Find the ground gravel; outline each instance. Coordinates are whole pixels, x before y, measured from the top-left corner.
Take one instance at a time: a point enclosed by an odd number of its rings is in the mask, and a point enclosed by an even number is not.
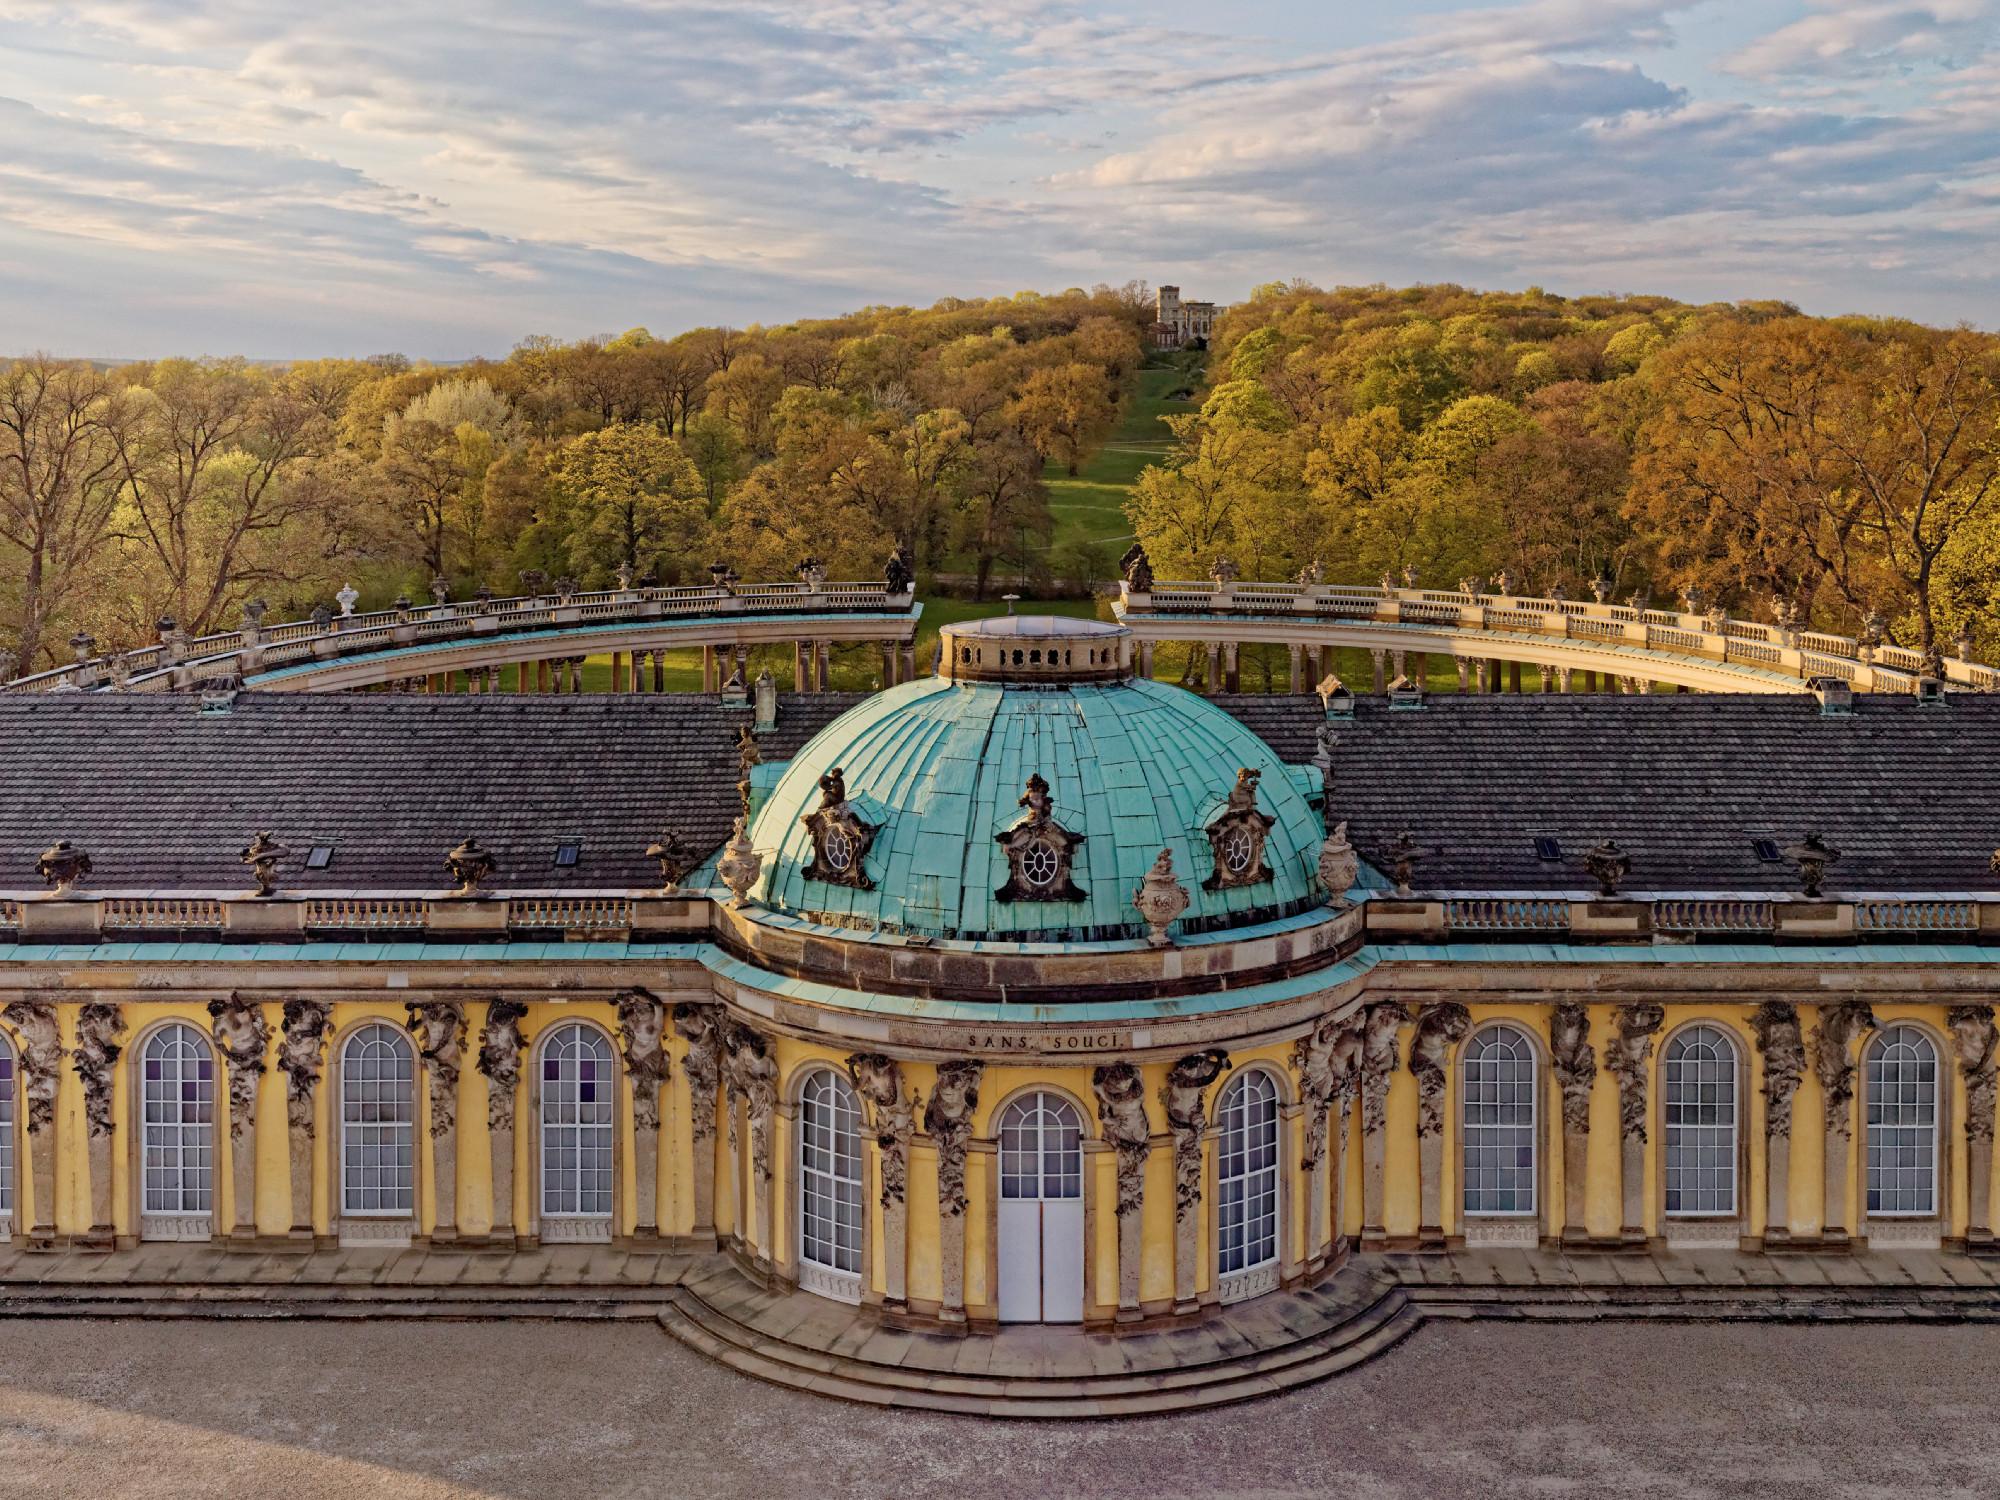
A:
[[[1308,1390],[1211,1413],[1123,1422],[1026,1424],[879,1412],[771,1388],[713,1365],[648,1324],[107,1322],[11,1320],[0,1326],[0,1495],[148,1499],[231,1495],[414,1497],[756,1497],[1199,1496],[1438,1500],[1576,1496],[1642,1500],[1744,1495],[1770,1500],[1924,1496],[1931,1500],[2000,1497],[2000,1329],[1896,1326],[1429,1325],[1374,1364]]]

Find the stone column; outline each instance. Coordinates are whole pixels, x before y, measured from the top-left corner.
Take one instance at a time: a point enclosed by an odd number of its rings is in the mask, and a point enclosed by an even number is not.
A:
[[[1138,675],[1141,679],[1149,680],[1153,677],[1155,649],[1155,643],[1147,639],[1139,644],[1139,664]]]
[[[114,1234],[112,1196],[113,1105],[115,1094],[115,1063],[122,1050],[115,1039],[125,1028],[119,1005],[96,1002],[83,1004],[78,1011],[72,1066],[83,1087],[88,1151],[91,1223],[83,1243],[90,1248],[111,1249]]]
[[[809,671],[809,647],[805,641],[794,641],[794,677],[795,693],[804,693],[810,690],[811,685]]]
[[[476,1064],[487,1083],[487,1110],[492,1201],[487,1245],[509,1251],[518,1244],[514,1207],[515,1136],[518,1092],[526,1046],[520,1023],[527,1013],[526,1004],[498,998],[488,1001]]]
[[[1346,1085],[1360,1054],[1361,1030],[1358,1012],[1340,1018],[1326,1017],[1309,1035],[1294,1042],[1293,1062],[1305,1111],[1301,1168],[1307,1180],[1307,1272],[1318,1271],[1338,1250],[1341,1199],[1339,1130],[1329,1148],[1329,1113],[1339,1104],[1344,1117]]]
[[[886,689],[896,686],[896,647],[893,641],[879,642],[882,687]]]
[[[1222,677],[1220,664],[1221,656],[1221,648],[1219,643],[1209,642],[1205,648],[1205,661],[1204,690],[1212,696],[1221,690]]]
[[[1767,1188],[1766,1222],[1763,1237],[1766,1246],[1790,1239],[1791,1226],[1789,1170],[1794,1098],[1807,1062],[1795,1005],[1769,1000],[1758,1005],[1751,1022],[1762,1058]]]
[[[1304,692],[1304,647],[1299,643],[1294,642],[1287,645],[1288,661],[1288,691],[1295,695]]]
[[[230,1236],[239,1242],[253,1241],[258,1233],[256,1195],[257,1115],[258,1093],[265,1066],[271,1029],[260,1005],[239,996],[209,1002],[213,1038],[227,1065],[229,1089],[229,1113],[235,1220]]]
[[[883,1227],[884,1307],[890,1310],[907,1310],[907,1172],[909,1145],[914,1126],[917,1097],[904,1083],[898,1063],[883,1054],[856,1053],[846,1060],[847,1070],[858,1094],[869,1107],[877,1147]]]
[[[1564,1222],[1560,1237],[1567,1243],[1589,1239],[1587,1219],[1588,1153],[1592,1094],[1597,1072],[1596,1054],[1588,1039],[1590,1022],[1587,1005],[1567,1000],[1554,1006],[1551,1018],[1551,1059],[1560,1092],[1564,1186]]]
[[[1371,658],[1373,691],[1377,695],[1384,694],[1387,684],[1386,667],[1386,652],[1381,649],[1374,649],[1369,652]]]
[[[1227,692],[1236,693],[1240,691],[1240,644],[1232,641],[1224,644],[1224,684]]]
[[[1170,1068],[1161,1095],[1173,1147],[1176,1189],[1175,1220],[1175,1312],[1193,1311],[1197,1304],[1197,1276],[1203,1257],[1199,1210],[1202,1195],[1203,1139],[1207,1129],[1205,1092],[1230,1064],[1227,1052],[1213,1048],[1181,1058]],[[1120,1178],[1122,1204],[1124,1199],[1125,1167],[1121,1149]],[[1099,1085],[1100,1116],[1103,1112],[1104,1089]],[[1121,1218],[1121,1267],[1125,1227]]]
[[[457,1239],[456,1194],[456,1107],[466,1028],[463,1004],[456,1001],[407,1002],[408,1025],[429,1079],[430,1124],[434,1193],[434,1225],[431,1235],[432,1243],[448,1243]]]
[[[1465,1038],[1471,1027],[1467,1008],[1458,1002],[1440,1002],[1422,1007],[1415,1025],[1408,1066],[1417,1081],[1421,1205],[1419,1235],[1420,1248],[1443,1249],[1445,1237],[1442,1204],[1442,1158],[1444,1113],[1448,1092],[1451,1049]]]
[[[965,1182],[967,1154],[983,1065],[971,1060],[940,1063],[923,1123],[937,1153],[940,1227],[941,1321],[964,1322],[965,1219],[968,1206]]]
[[[15,1031],[18,1042],[33,1200],[33,1222],[25,1230],[31,1244],[39,1249],[52,1246],[56,1230],[55,1145],[55,1109],[63,1051],[54,1007],[46,1001],[25,999],[9,1002],[2,1013]]]
[[[1458,690],[1461,694],[1469,691],[1468,672],[1468,664],[1465,658],[1455,656],[1453,661],[1456,672]]]
[[[1649,1062],[1654,1036],[1664,1024],[1664,1007],[1652,1002],[1636,1002],[1620,1006],[1616,1013],[1617,1032],[1605,1063],[1617,1080],[1620,1107],[1622,1211],[1621,1239],[1642,1242],[1646,1237],[1645,1166],[1648,1131],[1647,1111]]]
[[[1993,1005],[1987,1004],[1951,1006],[1947,1015],[1964,1089],[1969,1197],[1964,1236],[1968,1249],[1992,1249],[1994,1241],[1991,1212],[1991,1187],[1996,1091],[1996,1036]]]
[[[1411,1019],[1410,1012],[1398,1001],[1381,1001],[1366,1008],[1362,1034],[1361,1087],[1363,1142],[1363,1248],[1379,1248],[1385,1240],[1384,1209],[1385,1134],[1387,1101],[1390,1082],[1399,1060],[1399,1028]]]
[[[702,692],[713,693],[719,691],[720,679],[716,646],[709,644],[702,647]]]
[[[1518,696],[1522,691],[1522,664],[1518,660],[1509,662],[1508,681],[1509,689]]]
[[[1870,1006],[1860,1001],[1841,1001],[1821,1006],[1814,1041],[1814,1068],[1821,1086],[1825,1137],[1822,1224],[1822,1237],[1831,1240],[1845,1239],[1858,1219],[1849,1200],[1850,1158],[1855,1073],[1854,1044],[1876,1025]]]
[[[279,1050],[279,1066],[286,1076],[289,1182],[291,1203],[290,1238],[308,1246],[314,1242],[313,1200],[318,1094],[326,1041],[332,1029],[330,1006],[318,1000],[294,999],[282,1003],[283,1028]]]
[[[831,644],[828,640],[818,640],[813,643],[814,660],[813,664],[814,690],[821,693],[829,691]]]
[[[1413,685],[1421,690],[1427,690],[1428,653],[1418,652],[1412,654],[1410,661],[1410,670],[1408,674]]]
[[[916,679],[916,649],[914,639],[901,646],[902,663],[901,679],[906,682]]]
[[[669,1062],[664,1045],[666,1017],[664,1004],[644,989],[630,989],[616,999],[626,1077],[631,1087],[634,1126],[637,1220],[632,1233],[639,1239],[659,1238],[658,1185],[661,1091],[668,1078]]]
[[[1127,1061],[1096,1066],[1092,1080],[1103,1139],[1116,1151],[1118,1267],[1117,1322],[1135,1321],[1140,1315],[1139,1291],[1142,1253],[1142,1223],[1145,1168],[1150,1146],[1150,1126],[1145,1112],[1143,1080],[1137,1067]]]
[[[715,1235],[714,1199],[718,1093],[721,1081],[722,1015],[720,1006],[703,1003],[677,1003],[673,1013],[674,1030],[689,1046],[682,1065],[690,1096],[690,1129],[694,1158],[692,1183],[693,1233],[712,1242]]]

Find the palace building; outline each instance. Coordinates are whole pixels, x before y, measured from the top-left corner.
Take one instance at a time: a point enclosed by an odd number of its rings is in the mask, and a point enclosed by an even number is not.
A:
[[[1400,681],[1381,694],[1198,695],[1145,677],[1131,624],[1017,615],[944,628],[935,671],[866,695],[778,693],[770,680],[696,695],[217,691],[0,694],[0,1214],[16,1240],[70,1251],[186,1239],[253,1250],[593,1244],[716,1253],[747,1285],[799,1289],[898,1324],[978,1335],[1019,1322],[1152,1331],[1321,1281],[1376,1252],[1555,1246],[1575,1255],[1720,1247],[1755,1256],[1899,1246],[1958,1256],[1992,1250],[2000,698],[1976,691],[1428,695]]]

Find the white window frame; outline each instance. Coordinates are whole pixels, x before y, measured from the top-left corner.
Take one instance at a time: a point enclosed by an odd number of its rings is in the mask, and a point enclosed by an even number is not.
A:
[[[578,1020],[565,1020],[548,1028],[536,1048],[537,1155],[537,1231],[542,1239],[566,1242],[609,1242],[620,1193],[617,1150],[618,1118],[617,1059],[611,1040],[601,1028]],[[551,1209],[552,1195],[561,1193],[551,1182],[550,1149],[562,1150],[567,1141],[579,1155],[573,1192]],[[601,1074],[590,1081],[598,1096],[587,1102],[580,1098],[585,1079],[564,1077],[564,1066],[581,1064],[581,1056],[568,1045],[571,1038],[589,1040],[593,1063],[601,1065]],[[608,1180],[603,1187],[583,1187],[582,1173],[602,1171]],[[580,1158],[586,1150],[603,1153],[604,1166],[585,1168]],[[559,1090],[552,1099],[552,1085],[568,1085],[577,1097],[564,1098]],[[605,1205],[600,1209],[580,1206],[601,1194]],[[547,1071],[553,1058],[559,1075],[552,1080]],[[599,1118],[583,1119],[586,1107]],[[560,1118],[566,1108],[575,1118]]]
[[[17,1098],[19,1089],[18,1058],[10,1038],[0,1032],[0,1244],[11,1239],[15,1206],[15,1176],[17,1113]]]
[[[845,1078],[832,1068],[811,1069],[800,1085],[796,1139],[798,1170],[797,1247],[801,1288],[843,1301],[860,1301],[867,1240],[860,1102]],[[852,1244],[843,1243],[851,1221]]]
[[[1530,1219],[1540,1215],[1539,1185],[1541,1168],[1540,1059],[1531,1037],[1517,1025],[1498,1023],[1480,1027],[1462,1048],[1458,1072],[1460,1088],[1459,1197],[1461,1215],[1468,1219]],[[1476,1209],[1467,1205],[1472,1188],[1469,1157],[1476,1144],[1487,1148],[1497,1143],[1481,1140],[1474,1132],[1515,1133],[1525,1128],[1520,1123],[1473,1125],[1469,1115],[1475,1102],[1470,1069],[1480,1058],[1478,1048],[1504,1038],[1509,1048],[1524,1056],[1527,1064],[1525,1129],[1530,1157],[1526,1172],[1526,1205],[1499,1209]]]
[[[1266,1069],[1251,1068],[1237,1074],[1223,1088],[1217,1106],[1216,1151],[1215,1264],[1218,1300],[1231,1303],[1278,1288],[1283,1248],[1282,1195],[1283,1134],[1282,1097],[1276,1081]],[[1260,1164],[1254,1159],[1266,1142],[1249,1138],[1251,1130],[1268,1131],[1269,1160]],[[1267,1242],[1268,1253],[1252,1259],[1253,1250]],[[1230,1244],[1232,1229],[1240,1235],[1240,1244]]]
[[[342,1039],[339,1052],[339,1175],[337,1201],[341,1220],[415,1222],[420,1197],[417,1091],[419,1072],[414,1046],[396,1025],[378,1018],[359,1024]],[[408,1205],[355,1206],[348,1170],[350,1154],[359,1146],[394,1147],[399,1137],[407,1144],[407,1181],[376,1182],[365,1186],[363,1192],[400,1199],[407,1192]],[[378,1091],[364,1103],[383,1104],[382,1088],[406,1085],[401,1119],[363,1120],[352,1117],[349,1096],[360,1086]],[[406,1077],[368,1077],[355,1067],[366,1047],[371,1054],[376,1048],[401,1060]],[[386,1171],[379,1164],[361,1169],[378,1174]],[[366,1132],[380,1133],[377,1139],[357,1140]]]
[[[1663,1215],[1675,1219],[1737,1219],[1741,1212],[1741,1129],[1742,1117],[1741,1054],[1736,1037],[1715,1021],[1698,1021],[1674,1031],[1661,1055],[1661,1114],[1662,1154],[1660,1164]],[[1706,1138],[1716,1132],[1725,1132],[1728,1198],[1727,1207],[1671,1207],[1677,1151],[1690,1153],[1698,1163],[1700,1154],[1716,1150],[1715,1140]],[[1674,1120],[1675,1107],[1701,1107],[1704,1100],[1675,1100],[1676,1088],[1699,1088],[1704,1080],[1676,1074],[1701,1060],[1688,1055],[1696,1045],[1714,1050],[1719,1045],[1726,1053],[1726,1060],[1712,1055],[1707,1060],[1721,1064],[1719,1081],[1727,1088],[1728,1121],[1726,1125],[1686,1123]],[[1683,1172],[1702,1169],[1693,1163],[1681,1166]]]
[[[1082,1198],[1084,1121],[1074,1105],[1060,1093],[1042,1090],[1022,1095],[1007,1104],[994,1128],[1000,1159],[1000,1197],[1012,1200],[1056,1201]],[[1061,1131],[1073,1133],[1073,1145],[1061,1145]],[[1051,1170],[1051,1154],[1061,1158]]]
[[[1947,1076],[1939,1047],[1925,1031],[1908,1023],[1892,1023],[1872,1037],[1863,1051],[1864,1119],[1862,1194],[1865,1216],[1870,1219],[1928,1220],[1939,1217],[1941,1158],[1940,1126]],[[1927,1204],[1922,1208],[1878,1209],[1871,1205],[1878,1131],[1914,1129],[1922,1125],[1893,1125],[1879,1122],[1874,1118],[1880,1109],[1905,1107],[1900,1100],[1887,1104],[1881,1097],[1883,1082],[1877,1075],[1877,1065],[1888,1061],[1886,1054],[1892,1045],[1900,1045],[1904,1039],[1921,1047],[1931,1066],[1928,1135],[1924,1143]],[[1921,1098],[1910,1107],[1923,1108]]]
[[[138,1125],[140,1238],[152,1240],[198,1240],[212,1237],[216,1178],[218,1109],[226,1107],[226,1088],[218,1097],[219,1067],[207,1036],[189,1022],[174,1020],[151,1029],[140,1042],[134,1078]],[[190,1081],[196,1085],[196,1099],[186,1099],[183,1086]],[[206,1119],[185,1119],[190,1105]],[[180,1070],[191,1062],[196,1073],[191,1080]],[[155,1063],[159,1064],[160,1078],[150,1076]]]

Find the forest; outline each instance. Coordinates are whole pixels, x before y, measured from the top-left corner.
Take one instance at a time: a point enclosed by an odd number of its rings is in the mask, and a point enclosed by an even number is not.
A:
[[[874,577],[895,545],[912,549],[924,593],[1086,592],[1136,535],[1160,577],[1201,577],[1226,553],[1246,578],[1289,578],[1316,562],[1329,579],[1451,586],[1504,574],[1520,592],[1592,590],[1663,604],[1690,594],[1756,619],[1789,609],[1808,625],[1932,650],[1969,632],[1982,655],[2000,649],[2000,342],[1987,333],[1874,318],[1807,316],[1783,302],[1688,305],[1661,297],[1272,284],[1225,312],[1207,356],[1149,354],[1149,289],[1130,284],[859,311],[837,319],[564,341],[529,337],[504,358],[441,366],[390,356],[267,365],[216,357],[101,366],[38,355],[0,363],[0,645],[24,671],[66,659],[78,632],[105,650],[149,642],[165,617],[195,635],[233,625],[246,601],[265,599],[274,618],[300,618],[352,581],[369,608],[446,583],[454,597],[517,591],[525,574],[602,587],[624,570],[663,583],[704,579],[717,558],[748,579],[785,578],[810,554],[836,578]],[[1081,529],[1060,509],[1096,475],[1122,500]]]

